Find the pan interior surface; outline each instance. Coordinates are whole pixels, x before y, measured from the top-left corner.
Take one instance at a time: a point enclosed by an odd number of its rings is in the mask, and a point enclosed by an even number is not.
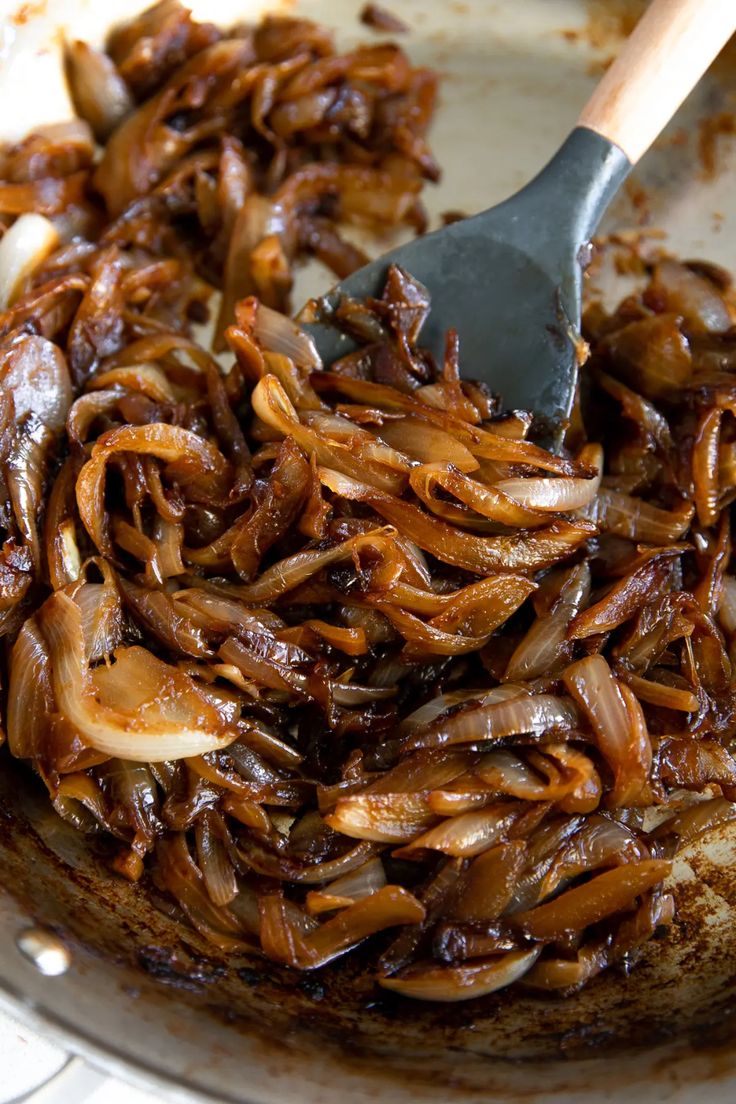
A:
[[[730,1015],[736,995],[736,832],[726,825],[681,853],[674,875],[679,917],[664,940],[651,942],[630,976],[608,970],[577,995],[563,1000],[513,994],[445,1007],[416,1005],[378,992],[348,961],[314,977],[223,955],[159,911],[143,890],[111,875],[99,851],[56,816],[38,784],[3,751],[0,778],[0,998],[21,1005],[81,1051],[117,1069],[232,1101],[336,1101],[348,1092],[358,1101],[380,1094],[387,1101],[482,1098],[556,1100],[582,1094],[591,1104],[635,1094],[638,1101],[700,1099],[705,1077],[713,1104],[732,1099],[736,1065],[730,1056]],[[471,215],[513,193],[548,159],[574,124],[580,106],[642,4],[572,0],[472,0],[462,3],[405,0],[395,7],[413,30],[402,42],[414,62],[438,68],[444,82],[432,142],[445,175],[424,193],[434,226],[448,209]],[[718,64],[637,171],[634,184],[616,201],[604,229],[662,229],[673,252],[735,266],[736,202],[730,177],[736,145],[724,137],[717,148],[718,171],[706,176],[696,153],[700,123],[724,110],[736,95],[736,60]],[[64,29],[99,43],[110,25],[148,5],[137,0],[53,0],[32,6],[0,1],[0,138],[18,138],[35,124],[65,118],[69,110],[61,75],[59,44]],[[344,47],[373,36],[359,21],[360,0],[197,1],[194,14],[225,23],[275,10],[297,12],[335,29]],[[15,937],[32,923],[59,931],[72,949],[72,968],[59,978],[43,978],[15,951]],[[315,265],[300,275],[294,302],[327,288],[326,272]],[[28,93],[14,110],[20,80]],[[397,242],[371,243],[374,253]]]

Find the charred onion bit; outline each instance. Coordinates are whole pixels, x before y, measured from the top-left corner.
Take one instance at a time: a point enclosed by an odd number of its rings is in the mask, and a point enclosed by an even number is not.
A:
[[[721,269],[664,260],[614,314],[591,306],[584,325],[590,348],[579,412],[557,456],[527,439],[532,419],[463,377],[455,334],[440,365],[422,350],[420,331],[431,304],[411,275],[392,268],[380,300],[341,303],[334,320],[356,339],[358,351],[324,366],[307,334],[285,314],[295,261],[313,253],[342,277],[363,258],[340,234],[343,223],[422,228],[421,182],[438,174],[424,137],[433,109],[435,77],[383,42],[338,55],[326,31],[301,19],[273,17],[228,34],[196,21],[173,0],[165,0],[113,34],[105,55],[73,42],[66,57],[80,121],[43,130],[0,152],[0,510],[0,626],[8,662],[4,724],[9,751],[39,772],[58,814],[77,828],[118,840],[117,872],[155,886],[200,934],[230,954],[261,954],[297,970],[317,969],[364,943],[364,968],[394,993],[421,1000],[462,1001],[517,984],[569,992],[624,957],[628,964],[675,910],[665,884],[677,846],[736,816],[735,589],[729,511],[736,494],[735,302]],[[208,317],[214,288],[223,291],[214,337],[220,363],[191,330]],[[372,4],[363,16],[374,25],[388,18]]]

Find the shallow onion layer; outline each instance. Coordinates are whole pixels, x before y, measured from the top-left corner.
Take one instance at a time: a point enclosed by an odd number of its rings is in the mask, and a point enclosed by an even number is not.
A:
[[[530,415],[506,412],[484,386],[461,379],[457,336],[450,332],[441,365],[420,347],[429,299],[407,273],[392,268],[381,300],[341,303],[333,319],[357,341],[357,351],[324,366],[308,336],[284,314],[294,261],[312,252],[343,276],[363,260],[337,229],[343,221],[422,226],[419,185],[437,171],[424,140],[436,81],[389,44],[336,54],[326,31],[302,20],[273,18],[227,35],[166,0],[113,34],[106,56],[72,43],[67,61],[81,122],[35,134],[0,157],[0,451],[4,541],[0,555],[0,628],[10,654],[4,724],[10,752],[37,769],[57,813],[76,827],[114,840],[113,869],[131,881],[152,880],[186,923],[233,956],[261,954],[299,970],[316,969],[357,948],[377,984],[410,998],[456,1002],[515,985],[570,992],[615,962],[631,964],[675,912],[666,881],[677,847],[736,817],[734,657],[736,601],[729,521],[736,480],[736,313],[727,275],[710,265],[662,260],[642,291],[613,312],[587,310],[585,388],[559,456],[529,441]],[[191,322],[204,319],[213,286],[224,291],[214,339],[226,367],[191,336]],[[93,135],[108,145],[93,168]]]

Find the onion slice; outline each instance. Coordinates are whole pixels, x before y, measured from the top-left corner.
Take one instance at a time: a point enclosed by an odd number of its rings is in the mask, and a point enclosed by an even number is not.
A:
[[[236,730],[228,730],[218,713],[186,675],[157,659],[143,648],[135,647],[118,650],[111,668],[103,667],[89,672],[85,655],[81,610],[71,598],[60,591],[50,597],[39,612],[40,626],[48,643],[54,692],[60,712],[74,724],[90,746],[107,755],[142,762],[158,762],[202,754],[228,745],[237,735]]]
[[[428,1001],[457,1002],[480,997],[507,987],[522,978],[533,966],[540,953],[540,947],[527,950],[510,952],[502,957],[450,967],[427,964],[420,964],[407,968],[399,976],[377,979],[381,986],[410,998]]]
[[[636,898],[664,880],[670,874],[672,863],[654,859],[624,865],[596,876],[588,882],[568,891],[552,901],[529,911],[515,914],[512,921],[530,938],[545,941],[564,938],[569,932],[578,932],[612,914],[631,907]]]
[[[596,473],[592,478],[584,479],[574,477],[562,478],[505,479],[495,484],[495,489],[507,495],[526,508],[543,511],[552,511],[563,512],[577,510],[590,504],[598,493],[603,467],[603,453],[599,446],[590,445],[581,450],[579,461],[593,468]]]
[[[615,786],[608,800],[613,807],[635,803],[647,781],[652,759],[652,752],[641,709],[626,685],[619,685],[605,659],[597,654],[579,661],[567,669],[563,676],[564,683],[587,717],[595,733],[599,748],[615,773]]]
[[[20,215],[0,240],[0,311],[4,311],[13,304],[19,293],[25,280],[35,271],[58,244],[59,238],[54,225],[43,215],[31,212],[27,212]]]
[[[465,744],[476,744],[509,736],[527,734],[538,736],[548,732],[567,732],[578,723],[578,713],[573,703],[566,699],[549,694],[529,695],[522,692],[509,700],[497,702],[477,708],[467,708],[445,719],[435,722],[429,729],[410,738],[408,746],[415,748],[432,748]]]
[[[284,899],[269,895],[261,899],[261,938],[264,950],[269,957],[300,969],[312,969],[325,965],[372,934],[397,925],[418,923],[424,918],[425,910],[418,900],[406,890],[394,885],[387,885],[365,898],[342,910],[325,924],[317,926],[305,915],[305,924],[299,925]]]

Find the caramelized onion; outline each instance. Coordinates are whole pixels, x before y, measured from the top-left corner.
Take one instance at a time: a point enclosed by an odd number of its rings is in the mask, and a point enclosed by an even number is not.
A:
[[[66,47],[71,94],[82,118],[43,129],[0,151],[0,628],[9,674],[3,725],[10,752],[38,774],[59,817],[114,842],[111,871],[128,880],[225,954],[262,954],[292,971],[317,969],[350,952],[349,975],[418,1000],[474,1000],[508,985],[567,993],[617,963],[630,967],[640,947],[674,919],[676,901],[663,885],[672,855],[735,819],[734,686],[736,607],[730,516],[736,473],[736,314],[727,276],[713,265],[658,257],[644,283],[611,312],[598,303],[585,310],[580,392],[559,453],[537,443],[533,412],[512,410],[466,372],[458,332],[449,330],[439,359],[423,347],[431,297],[411,273],[392,265],[374,298],[313,301],[303,315],[346,332],[352,352],[324,365],[310,333],[288,315],[296,268],[311,254],[343,278],[367,259],[343,234],[344,222],[380,232],[426,227],[420,188],[439,173],[427,144],[437,79],[389,42],[338,53],[327,31],[299,17],[272,17],[222,33],[174,0],[164,0],[112,32],[103,53],[76,41]],[[212,349],[200,344],[211,316]]]
[[[635,803],[647,779],[652,759],[651,747],[643,718],[638,710],[634,716],[636,698],[624,695],[628,688],[617,683],[605,659],[598,654],[579,661],[566,670],[563,677],[566,687],[586,714],[596,736],[601,751],[615,773],[615,785],[610,797],[610,803],[615,806]]]
[[[212,444],[195,434],[181,428],[162,424],[152,424],[138,427],[125,426],[103,435],[94,445],[91,458],[80,472],[77,483],[77,504],[82,521],[100,551],[109,550],[110,543],[104,529],[105,507],[105,470],[109,458],[119,452],[130,452],[153,456],[176,468],[178,476],[194,489],[199,485],[218,497],[223,492],[227,466],[224,457]]]
[[[25,281],[41,264],[58,243],[58,234],[53,224],[41,214],[27,212],[19,217],[0,239],[0,310],[4,310],[14,302]]]
[[[531,969],[539,954],[538,948],[522,951],[515,951],[496,959],[474,962],[455,967],[445,967],[433,965],[418,965],[409,968],[396,977],[379,979],[379,985],[409,997],[421,1000],[454,1002],[482,996],[506,987],[523,977],[526,972]]]
[[[581,462],[592,467],[598,473],[591,478],[585,479],[572,478],[562,479],[505,479],[496,484],[496,489],[509,496],[523,506],[537,510],[558,512],[575,510],[586,506],[596,497],[600,484],[603,462],[602,450],[595,446],[587,446],[580,457]]]
[[[118,651],[113,667],[87,670],[80,608],[60,590],[46,601],[39,613],[41,628],[48,642],[54,692],[60,710],[79,730],[91,747],[106,754],[144,762],[153,762],[196,755],[229,744],[236,734],[225,729],[218,714],[185,675],[156,659],[151,653],[136,647]]]
[[[133,100],[127,87],[112,61],[106,54],[96,51],[83,41],[75,40],[67,44],[66,57],[68,82],[75,108],[79,115],[89,123],[97,139],[103,142],[133,107]]]
[[[548,732],[565,732],[574,727],[578,719],[577,710],[570,700],[547,694],[529,695],[521,691],[510,700],[500,701],[476,708],[470,707],[435,723],[411,737],[411,747],[425,748],[464,744],[479,744],[487,740],[496,740],[513,735],[530,734],[538,736]]]
[[[513,653],[506,668],[505,677],[510,680],[538,677],[548,673],[555,673],[563,660],[566,650],[569,624],[589,598],[591,582],[589,564],[583,563],[570,570],[560,590],[559,596],[549,612],[537,618]]]
[[[35,617],[25,622],[13,646],[10,661],[10,680],[8,698],[7,731],[9,749],[14,756],[25,759],[42,755],[49,718],[54,710],[55,704],[48,647]]]

